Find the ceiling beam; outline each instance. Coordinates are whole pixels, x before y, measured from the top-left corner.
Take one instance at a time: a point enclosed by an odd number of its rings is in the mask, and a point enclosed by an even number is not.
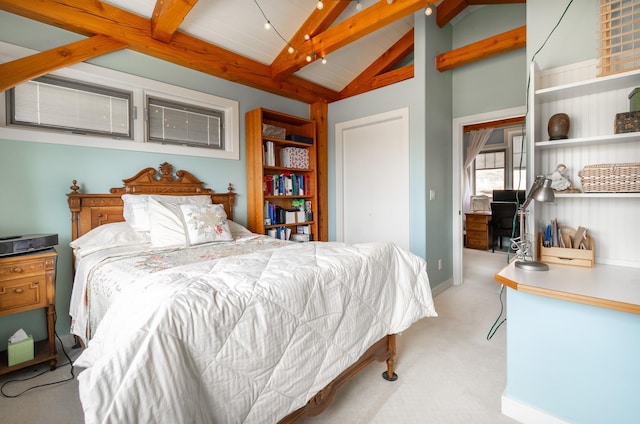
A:
[[[323,9],[320,10],[316,8],[309,17],[293,36],[285,47],[274,60],[271,65],[272,77],[281,79],[294,73],[306,65],[306,55],[308,52],[304,50],[304,44],[306,41],[306,35],[311,35],[323,32],[328,28],[349,5],[350,2],[337,0],[325,0]],[[288,52],[289,45],[295,49],[293,53]],[[296,60],[303,57],[304,61]],[[295,47],[300,45],[300,48]]]
[[[390,70],[413,52],[414,44],[414,29],[412,28],[399,40],[366,69],[345,87],[340,93],[342,99],[371,90],[373,79],[379,75]],[[407,79],[405,74],[396,74],[396,76],[403,76],[402,80]],[[390,84],[399,81],[391,81]],[[386,79],[388,82],[388,75]]]
[[[156,0],[156,4],[151,19],[151,34],[152,38],[165,42],[169,42],[172,36],[181,24],[186,16],[196,4],[198,0]]]
[[[517,49],[526,47],[526,25],[521,27],[508,31],[442,54],[436,56],[436,69],[441,72],[449,70],[480,60]]]
[[[25,82],[51,72],[86,60],[104,54],[126,48],[126,44],[102,35],[98,35],[90,38],[12,61],[0,65],[0,92],[7,90]]]
[[[413,78],[414,76],[414,65],[410,64],[402,67],[391,70],[373,77],[369,80],[357,87],[357,91],[353,91],[346,93],[342,99],[374,90],[394,84],[398,82]]]
[[[325,57],[331,53],[381,28],[407,16],[428,5],[429,0],[395,0],[391,5],[384,1],[378,1],[355,15],[337,24],[318,34],[310,34],[312,39],[306,42],[302,52],[312,52],[316,54],[315,60]],[[294,57],[289,56],[282,65],[285,69],[298,67],[298,69],[307,64],[305,54]]]
[[[129,49],[214,76],[265,91],[307,103],[336,101],[339,97],[339,93],[295,76],[291,76],[279,81],[272,80],[269,66],[263,64],[178,31],[173,36],[168,44],[152,38],[149,20],[129,12],[95,0],[40,0],[36,2],[17,0],[0,0],[0,9],[47,24],[85,35],[102,34],[127,44]]]
[[[469,6],[474,5],[485,5],[508,4],[526,3],[526,0],[443,0],[436,8],[436,23],[441,28],[443,27]]]

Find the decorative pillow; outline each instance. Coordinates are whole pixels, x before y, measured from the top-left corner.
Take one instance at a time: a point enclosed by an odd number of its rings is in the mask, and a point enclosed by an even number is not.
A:
[[[109,248],[145,244],[150,242],[150,238],[147,233],[135,231],[127,222],[112,223],[105,224],[95,228],[70,243],[76,257],[79,258],[98,251]]]
[[[180,204],[191,204],[206,205],[212,203],[210,196],[206,195],[180,196],[170,195],[124,194],[121,197],[124,203],[123,214],[125,221],[129,223],[134,230],[141,231],[150,231],[149,218],[149,199],[154,199],[162,202]]]
[[[204,205],[206,206],[197,205],[181,204],[179,206],[186,231],[187,245],[194,245],[211,242],[226,241],[234,240],[228,223],[226,214],[223,206],[218,204]]]

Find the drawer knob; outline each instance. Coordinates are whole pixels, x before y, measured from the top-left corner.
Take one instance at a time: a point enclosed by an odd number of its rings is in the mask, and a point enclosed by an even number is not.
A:
[[[12,272],[16,273],[20,273],[22,272],[22,268],[18,267],[14,267],[12,270]]]
[[[18,288],[14,289],[14,291],[16,294],[20,294],[23,293],[24,290],[21,288]]]

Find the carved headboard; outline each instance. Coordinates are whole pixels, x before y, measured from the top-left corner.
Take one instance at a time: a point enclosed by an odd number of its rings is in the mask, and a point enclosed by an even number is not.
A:
[[[72,229],[72,240],[76,239],[92,229],[104,224],[124,221],[122,194],[128,193],[133,194],[201,195],[206,194],[210,195],[214,204],[222,204],[229,219],[233,219],[233,208],[235,204],[235,194],[230,182],[226,193],[217,193],[210,189],[203,187],[204,183],[187,171],[177,170],[173,176],[173,166],[166,162],[159,166],[159,171],[150,167],[142,170],[132,177],[123,180],[123,187],[111,188],[110,193],[102,194],[88,194],[80,193],[77,180],[73,180],[72,190],[68,195],[68,202],[71,213]]]

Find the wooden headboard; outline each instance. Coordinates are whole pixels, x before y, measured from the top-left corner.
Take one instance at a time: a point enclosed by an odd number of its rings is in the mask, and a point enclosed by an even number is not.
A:
[[[77,180],[73,180],[72,190],[68,195],[68,202],[71,213],[72,229],[72,240],[76,239],[92,229],[104,224],[124,221],[122,194],[147,194],[186,195],[210,195],[214,204],[222,204],[229,219],[233,219],[233,208],[235,204],[235,194],[230,182],[226,193],[216,193],[212,190],[204,187],[204,183],[187,171],[177,170],[173,176],[173,166],[166,162],[159,166],[159,171],[150,167],[142,170],[132,177],[123,180],[123,187],[111,188],[110,193],[102,194],[84,194],[79,192]]]

